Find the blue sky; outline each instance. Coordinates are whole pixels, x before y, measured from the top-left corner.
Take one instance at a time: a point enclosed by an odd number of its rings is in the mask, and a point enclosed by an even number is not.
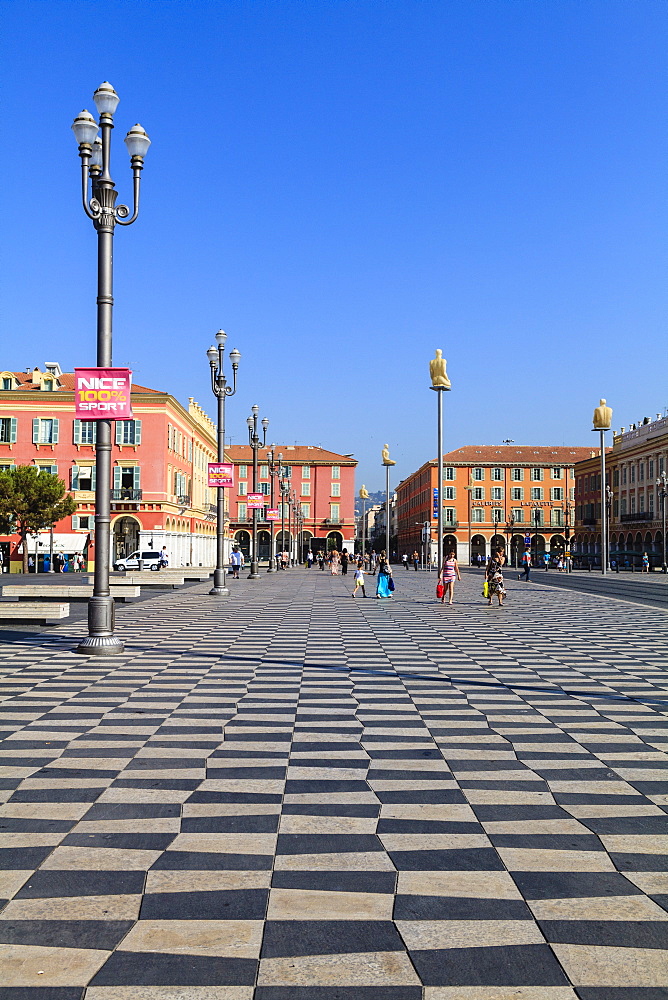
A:
[[[373,490],[384,486],[379,449],[388,441],[400,479],[435,454],[435,394],[429,391],[428,360],[441,347],[454,388],[445,398],[445,450],[472,443],[591,444],[590,415],[601,394],[613,405],[615,428],[668,406],[665,359],[668,4],[651,0],[484,0],[165,2],[13,2],[0,8],[3,44],[0,75],[4,121],[0,293],[2,368],[19,369],[57,359],[65,369],[95,362],[95,235],[79,204],[79,163],[70,124],[102,80],[109,79],[120,95],[112,170],[123,202],[130,197],[130,171],[122,137],[139,120],[153,141],[143,174],[141,218],[116,236],[114,362],[134,368],[136,381],[170,391],[185,403],[191,394],[213,415],[205,350],[221,325],[242,354],[238,394],[228,403],[228,433],[236,444],[245,440],[248,409],[256,401],[270,422],[269,438],[284,443],[311,443],[357,455],[360,481]]]

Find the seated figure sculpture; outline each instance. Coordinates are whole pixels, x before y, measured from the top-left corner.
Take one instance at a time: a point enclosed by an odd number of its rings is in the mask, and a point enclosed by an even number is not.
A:
[[[447,375],[446,368],[446,360],[442,356],[442,351],[437,348],[435,358],[430,361],[429,365],[432,384],[431,388],[436,389],[451,389],[451,383]]]
[[[600,405],[594,410],[593,419],[593,430],[606,430],[610,429],[612,420],[612,408],[606,405],[606,399],[600,399]]]

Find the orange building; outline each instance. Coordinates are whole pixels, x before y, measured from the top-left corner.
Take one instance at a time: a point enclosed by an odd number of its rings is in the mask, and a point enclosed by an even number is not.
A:
[[[277,444],[273,446],[274,455],[282,454],[281,475],[288,484],[303,517],[303,528],[297,541],[302,545],[297,557],[301,561],[308,549],[326,551],[332,548],[354,550],[355,528],[355,469],[358,463],[350,454],[344,455],[311,445],[282,446]],[[247,506],[247,495],[253,492],[253,453],[250,445],[231,445],[225,451],[235,466],[235,488],[229,491],[230,515],[230,535],[248,559],[250,551],[252,512]],[[274,479],[274,506],[284,518],[273,523],[265,521],[265,512],[271,501],[271,481],[268,448],[258,451],[258,492],[267,497],[266,507],[259,512],[258,557],[261,562],[269,558],[272,533],[274,538],[274,553],[290,547],[293,541],[289,523],[289,504],[281,505],[276,475]]]
[[[214,565],[216,520],[215,491],[207,486],[207,464],[216,457],[216,426],[192,398],[186,410],[171,394],[132,384],[133,420],[117,421],[112,425],[111,558],[112,562],[136,550],[167,547],[171,566]],[[54,526],[54,550],[70,556],[83,552],[90,570],[94,563],[95,423],[74,418],[74,377],[55,362],[21,372],[0,371],[0,469],[27,464],[58,475],[77,502],[77,512]],[[19,573],[21,566],[18,535],[0,536],[3,567]],[[44,554],[49,552],[49,531],[28,542],[40,570],[44,565]]]
[[[545,551],[555,555],[564,552],[574,519],[574,463],[591,455],[591,449],[583,447],[519,446],[465,446],[443,456],[443,480],[440,501],[443,507],[445,549],[455,549],[462,566],[490,555],[492,543],[510,547],[510,555],[514,565],[525,546],[525,538],[530,535],[532,550],[540,559]],[[397,488],[397,555],[423,551],[433,559],[437,550],[438,468],[434,458],[401,482]]]

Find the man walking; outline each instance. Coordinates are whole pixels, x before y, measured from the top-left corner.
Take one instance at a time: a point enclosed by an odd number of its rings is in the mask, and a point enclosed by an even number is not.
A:
[[[237,546],[234,545],[230,556],[230,563],[232,570],[232,579],[239,579],[239,575],[240,569],[243,565],[244,559],[243,554]]]
[[[522,558],[522,563],[525,581],[525,582],[529,582],[532,559],[530,549],[526,548]]]
[[[349,559],[349,557],[347,553],[347,549],[343,549],[340,559],[341,569],[341,575],[347,575]]]
[[[418,572],[419,564],[419,554],[416,549],[412,555],[412,559],[414,567],[415,572]]]

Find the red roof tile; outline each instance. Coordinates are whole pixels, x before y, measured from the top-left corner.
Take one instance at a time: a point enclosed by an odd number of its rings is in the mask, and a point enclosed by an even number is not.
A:
[[[283,452],[283,465],[308,464],[316,462],[328,463],[340,465],[357,465],[357,460],[350,455],[344,455],[315,446],[299,445],[292,446],[274,445],[274,455]],[[234,461],[243,461],[252,462],[252,448],[248,445],[229,445],[225,447],[226,454]],[[266,449],[261,449],[260,456],[266,458]]]

